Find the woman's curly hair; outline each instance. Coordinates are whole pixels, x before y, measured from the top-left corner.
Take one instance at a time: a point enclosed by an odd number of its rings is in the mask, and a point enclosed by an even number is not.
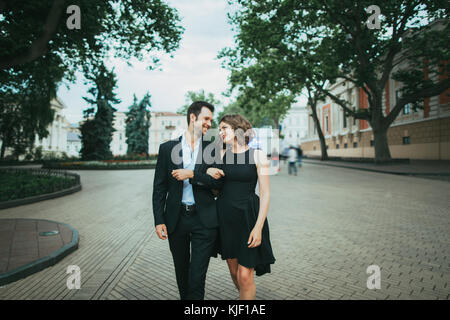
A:
[[[224,122],[231,126],[234,131],[236,137],[239,144],[243,145],[244,143],[248,145],[248,143],[255,137],[255,133],[250,122],[246,118],[239,114],[230,114],[224,116],[220,119],[219,123]]]

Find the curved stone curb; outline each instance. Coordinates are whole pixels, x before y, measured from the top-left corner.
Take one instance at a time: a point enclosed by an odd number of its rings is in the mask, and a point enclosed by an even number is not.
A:
[[[30,197],[2,202],[0,202],[0,210],[32,203],[41,201],[55,198],[60,197],[74,193],[79,191],[82,189],[81,184],[77,185],[67,189],[65,189],[51,193],[44,194]]]
[[[374,172],[389,174],[403,175],[412,176],[419,176],[417,177],[424,176],[450,176],[450,173],[445,172],[441,173],[429,173],[407,172],[403,172],[391,171],[375,169],[368,168],[364,168],[351,166],[338,164],[334,164],[315,162],[314,160],[310,161],[306,161],[302,160],[306,163],[314,164],[319,165],[325,165],[335,167],[339,167],[358,170]]]
[[[16,281],[38,272],[50,266],[54,265],[68,255],[74,251],[78,248],[79,236],[78,231],[72,227],[70,225],[50,220],[40,219],[36,220],[50,222],[62,225],[71,230],[72,232],[72,241],[47,256],[5,273],[0,274],[0,286],[2,286]],[[30,220],[28,219],[19,219],[22,220]]]

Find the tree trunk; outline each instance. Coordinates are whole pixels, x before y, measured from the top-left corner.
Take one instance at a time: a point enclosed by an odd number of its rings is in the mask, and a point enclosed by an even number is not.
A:
[[[378,94],[374,94],[374,99],[372,108],[372,115],[371,120],[369,123],[372,128],[373,133],[374,137],[374,144],[375,154],[374,163],[384,163],[388,162],[392,160],[388,143],[387,134],[389,127],[388,125],[385,125],[385,119],[382,112],[382,93],[378,91]]]
[[[6,149],[6,146],[4,141],[2,141],[1,152],[0,156],[0,160],[3,160],[4,158],[5,153]]]
[[[384,163],[388,162],[392,159],[391,157],[387,136],[387,132],[388,128],[385,129],[373,130],[374,137],[375,159],[374,158],[375,163]]]
[[[319,119],[318,118],[316,108],[316,104],[311,105],[311,106],[313,118],[316,125],[316,129],[318,133],[319,138],[321,147],[321,161],[329,160],[328,155],[325,140],[320,123]]]
[[[273,124],[276,130],[279,130],[279,120],[280,119],[276,118],[271,119],[273,120]]]

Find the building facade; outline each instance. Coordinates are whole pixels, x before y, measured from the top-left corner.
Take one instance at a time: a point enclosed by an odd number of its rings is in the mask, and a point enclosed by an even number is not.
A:
[[[169,140],[174,139],[182,134],[187,128],[187,119],[186,115],[170,112],[151,112],[149,139],[149,154],[157,154],[159,150],[159,145],[164,142]]]
[[[110,144],[110,150],[114,156],[120,155],[124,155],[127,153],[126,132],[126,112],[115,112],[114,115],[113,127],[115,130],[113,133],[112,140]]]
[[[70,124],[63,114],[63,110],[67,108],[65,104],[57,97],[50,102],[51,108],[55,111],[54,115],[54,119],[47,129],[50,134],[45,138],[39,139],[38,135],[36,135],[34,144],[35,148],[42,147],[42,151],[43,155],[47,154],[51,154],[57,157],[61,157],[65,151],[67,154],[67,135]]]
[[[79,152],[80,152],[82,146],[81,139],[81,134],[79,128],[79,124],[77,123],[72,123],[74,124],[70,124],[67,134],[67,150],[66,152],[68,156],[74,157],[78,157],[80,156]]]
[[[449,95],[450,89],[440,95],[424,99],[422,109],[414,111],[411,105],[406,105],[388,130],[388,142],[392,158],[402,158],[432,160],[450,160],[450,100]],[[374,137],[368,122],[364,120],[357,120],[352,117],[346,117],[342,108],[327,97],[325,101],[319,102],[317,106],[318,117],[325,139],[329,156],[368,158],[373,158],[375,155],[373,143]],[[353,109],[368,108],[368,101],[367,96],[363,89],[355,87],[351,82],[341,79],[329,88],[333,94],[350,103]],[[308,123],[308,133],[306,138],[302,143],[302,149],[306,155],[320,156],[321,152],[317,131],[313,118],[309,116]],[[383,112],[385,117],[395,105],[400,96],[401,83],[390,78],[386,84],[383,96]]]
[[[180,135],[187,129],[187,124],[186,115],[169,112],[150,112],[149,145],[149,154],[157,154],[159,150],[159,145],[168,140],[175,138]],[[114,156],[120,155],[124,155],[127,153],[126,132],[126,112],[115,112],[115,115],[113,124],[114,130],[112,140],[110,146],[111,151]]]
[[[282,146],[281,145],[282,149],[291,145],[296,146],[300,145],[302,140],[306,138],[308,133],[308,111],[307,106],[293,105],[281,123],[281,134],[283,138],[281,142]]]

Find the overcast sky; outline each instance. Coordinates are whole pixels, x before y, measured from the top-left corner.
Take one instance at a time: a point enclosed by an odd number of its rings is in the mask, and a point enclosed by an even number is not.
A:
[[[147,91],[151,94],[152,111],[175,111],[185,103],[185,94],[189,91],[198,91],[203,89],[207,92],[212,92],[218,98],[226,104],[230,100],[220,95],[228,88],[227,79],[229,72],[221,67],[220,61],[216,57],[220,49],[233,45],[233,33],[227,19],[227,14],[230,10],[226,0],[166,0],[169,5],[177,9],[182,19],[181,23],[185,29],[179,48],[173,54],[173,58],[168,54],[161,56],[161,70],[147,71],[145,62],[132,61],[134,67],[129,67],[123,62],[119,60],[114,60],[107,63],[108,68],[114,66],[118,81],[117,96],[122,102],[115,106],[119,111],[127,111],[132,102],[134,93],[140,100]],[[87,86],[83,85],[83,77],[78,74],[78,80],[67,89],[65,85],[61,85],[58,91],[58,95],[68,108],[64,110],[65,117],[72,123],[82,120],[82,111],[89,106],[81,97],[87,96]]]

